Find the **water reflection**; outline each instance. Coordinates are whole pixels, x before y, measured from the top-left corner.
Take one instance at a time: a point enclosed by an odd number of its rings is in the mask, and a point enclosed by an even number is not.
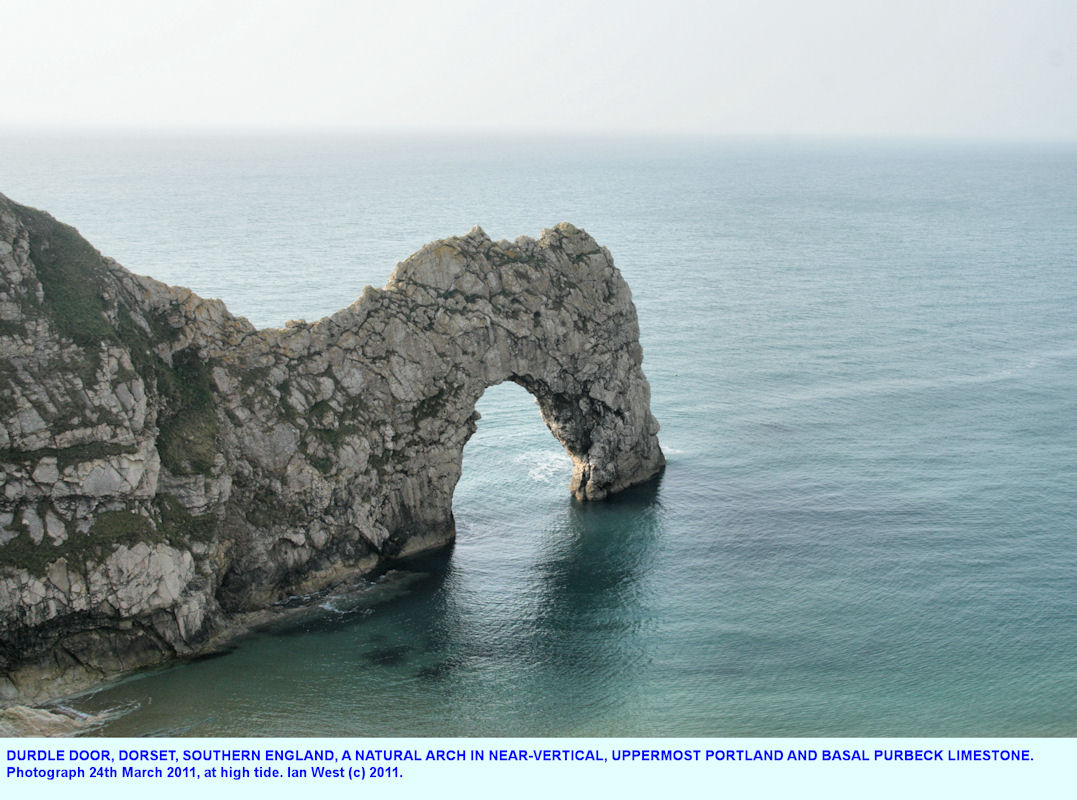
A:
[[[647,660],[646,633],[654,618],[645,578],[652,565],[661,535],[661,508],[657,501],[659,485],[657,481],[600,504],[570,503],[563,518],[542,536],[543,546],[530,574],[534,591],[524,645],[528,667],[520,690],[532,707],[520,733],[537,731],[550,735],[609,733],[607,719],[616,716],[639,690]]]

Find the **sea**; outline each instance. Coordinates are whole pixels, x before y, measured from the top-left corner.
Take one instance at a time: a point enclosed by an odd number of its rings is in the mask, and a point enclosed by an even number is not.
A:
[[[395,264],[429,241],[483,227],[496,241],[571,221],[608,247],[633,292],[666,468],[660,479],[604,502],[582,504],[569,497],[570,462],[523,388],[508,383],[487,389],[453,500],[459,536],[453,547],[316,596],[293,599],[279,623],[246,635],[221,654],[139,674],[64,702],[82,712],[107,714],[103,736],[946,737],[1077,736],[1077,145],[1042,143],[357,134],[97,135],[0,136],[0,193],[62,219],[127,268],[217,298],[259,327],[328,315],[386,280]]]

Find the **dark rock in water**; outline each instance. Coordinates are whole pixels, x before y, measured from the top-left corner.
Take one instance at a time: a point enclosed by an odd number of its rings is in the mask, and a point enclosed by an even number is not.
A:
[[[451,506],[465,444],[475,429],[475,403],[487,387],[510,379],[534,394],[548,427],[573,458],[570,492],[580,500],[596,500],[646,480],[663,468],[630,292],[607,251],[581,230],[561,223],[535,239],[493,242],[480,229],[428,245],[396,267],[384,289],[367,288],[354,304],[320,321],[261,331],[229,313],[222,303],[133,274],[98,253],[73,228],[0,196],[0,614],[0,699],[47,697],[134,668],[193,654],[237,630],[236,617],[380,568],[393,559],[446,545],[456,535]]]
[[[379,648],[365,655],[364,659],[370,663],[382,666],[393,666],[401,664],[405,662],[407,654],[412,651],[412,647],[405,645],[400,645],[391,647]]]

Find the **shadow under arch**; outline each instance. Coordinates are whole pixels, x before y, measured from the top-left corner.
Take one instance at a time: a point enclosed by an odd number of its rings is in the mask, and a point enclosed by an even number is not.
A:
[[[531,694],[551,727],[549,735],[625,735],[612,721],[621,717],[619,709],[632,702],[635,688],[642,680],[648,664],[647,641],[654,623],[651,575],[660,549],[664,520],[660,497],[661,475],[642,485],[633,487],[599,504],[571,502],[554,529],[543,533],[541,550],[534,566],[536,593],[533,612],[533,629],[526,644],[535,667],[522,690]],[[560,687],[556,700],[544,694],[552,684]]]

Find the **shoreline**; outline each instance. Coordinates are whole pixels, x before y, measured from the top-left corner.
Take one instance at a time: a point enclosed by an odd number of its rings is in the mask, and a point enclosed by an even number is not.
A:
[[[205,659],[221,657],[233,651],[245,637],[285,625],[317,612],[325,598],[332,596],[360,597],[401,566],[429,557],[450,553],[453,546],[451,542],[415,552],[403,558],[376,564],[368,569],[351,568],[340,572],[333,582],[304,594],[290,596],[266,608],[233,614],[223,618],[219,627],[203,647],[195,653],[125,670],[93,674],[88,671],[67,670],[61,676],[51,676],[38,665],[25,665],[16,672],[25,675],[25,684],[16,687],[17,696],[0,699],[0,737],[75,736],[86,734],[117,718],[114,708],[91,714],[74,707],[81,698],[142,676],[170,670]]]

